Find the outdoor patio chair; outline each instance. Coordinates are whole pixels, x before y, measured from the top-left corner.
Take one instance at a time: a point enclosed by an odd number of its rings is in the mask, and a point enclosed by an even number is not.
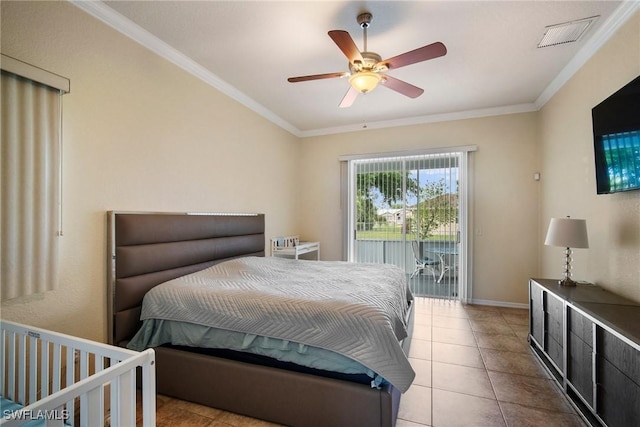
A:
[[[417,275],[417,274],[426,270],[430,271],[433,277],[434,283],[436,280],[436,276],[437,274],[436,269],[440,264],[439,260],[424,256],[420,252],[419,245],[418,241],[412,241],[412,250],[414,255],[415,261],[415,267],[414,271],[410,277],[411,279]]]
[[[441,283],[443,279],[447,275],[447,280],[451,280],[456,278],[458,274],[458,253],[442,254],[441,256],[440,275],[436,283]]]

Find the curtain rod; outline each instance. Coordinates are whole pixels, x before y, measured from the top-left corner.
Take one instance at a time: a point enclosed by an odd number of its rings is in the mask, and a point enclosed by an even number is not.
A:
[[[3,70],[59,90],[65,94],[70,92],[70,80],[64,77],[27,63],[3,54],[1,54],[0,67]]]
[[[459,146],[445,147],[400,151],[376,153],[369,153],[346,155],[339,156],[339,161],[344,161],[381,158],[394,157],[405,157],[427,155],[433,154],[454,153],[477,151],[478,147],[475,145],[469,145],[467,146]]]

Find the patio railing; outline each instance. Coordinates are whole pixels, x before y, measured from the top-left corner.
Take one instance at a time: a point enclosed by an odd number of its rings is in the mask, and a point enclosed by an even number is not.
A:
[[[436,257],[440,258],[444,264],[438,269],[439,273],[444,268],[444,275],[437,274],[435,282],[432,274],[418,274],[414,278],[409,279],[415,268],[415,260],[411,246],[411,240],[404,241],[396,240],[380,240],[369,239],[365,240],[357,240],[355,244],[356,262],[384,263],[396,265],[405,270],[411,288],[415,295],[456,297],[458,291],[457,258],[457,243],[450,241],[420,241],[419,245],[423,256]]]

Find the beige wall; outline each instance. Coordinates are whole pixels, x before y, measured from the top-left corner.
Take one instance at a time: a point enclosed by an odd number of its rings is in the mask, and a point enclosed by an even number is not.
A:
[[[364,131],[303,139],[300,165],[304,172],[301,178],[299,212],[304,220],[301,226],[305,238],[321,240],[323,258],[333,260],[342,259],[342,211],[340,191],[340,165],[338,160],[341,155],[385,152],[469,145],[477,145],[479,150],[471,155],[474,172],[471,177],[474,202],[471,208],[473,216],[473,300],[525,304],[527,300],[527,279],[537,273],[538,214],[540,183],[533,180],[533,174],[540,170],[537,137],[537,113],[526,113],[477,119],[454,121],[406,127]]]
[[[106,337],[106,210],[264,212],[267,219],[267,236],[295,233],[295,213],[288,208],[294,204],[296,167],[299,148],[298,139],[202,82],[66,2],[2,2],[2,52],[69,78],[72,92],[63,97],[64,182],[64,235],[61,240],[60,290],[2,303],[2,318],[28,323],[100,341]]]
[[[640,191],[606,195],[596,195],[591,118],[591,109],[622,86],[640,74],[640,12],[636,12],[623,28],[617,32],[541,110],[541,136],[543,189],[541,219],[541,226],[545,231],[551,217],[569,216],[587,219],[590,248],[574,250],[574,279],[594,282],[612,291],[640,301]],[[558,277],[562,272],[563,249],[543,246],[544,235],[540,234],[538,242],[542,256],[541,274],[546,277]]]

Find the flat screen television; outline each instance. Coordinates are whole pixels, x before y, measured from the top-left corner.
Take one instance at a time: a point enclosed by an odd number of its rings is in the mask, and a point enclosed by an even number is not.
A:
[[[606,194],[634,190],[640,190],[640,75],[592,109],[592,119],[594,143],[596,182],[598,194]]]

